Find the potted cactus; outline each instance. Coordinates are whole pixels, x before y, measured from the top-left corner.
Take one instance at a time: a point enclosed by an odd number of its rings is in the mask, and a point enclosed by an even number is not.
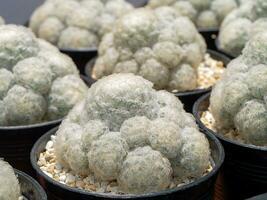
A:
[[[224,159],[224,154],[219,142],[209,134],[206,135],[200,132],[191,114],[185,112],[181,103],[174,95],[166,91],[157,91],[152,88],[152,83],[139,76],[131,74],[114,74],[97,81],[88,91],[85,100],[77,104],[70,112],[58,129],[53,129],[37,141],[31,152],[31,162],[43,187],[47,189],[48,193],[52,198],[68,200],[101,199],[176,199],[188,195],[187,199],[211,198],[215,179]]]
[[[241,53],[246,44],[249,40],[251,38],[255,35],[267,29],[267,9],[265,0],[256,0],[254,1],[243,1],[240,7],[232,11],[224,20],[221,26],[219,35],[218,40],[216,43],[218,49],[225,54],[233,58],[238,57]]]
[[[77,69],[71,58],[59,52],[55,47],[41,39],[37,39],[30,30],[21,26],[9,25],[2,25],[0,28],[0,133],[0,157],[5,157],[6,160],[16,168],[25,171],[30,172],[29,154],[32,146],[37,139],[44,133],[59,124],[61,120],[76,103],[83,99],[87,90],[87,86],[80,77]]]
[[[33,179],[27,175],[22,172],[15,170],[6,162],[0,159],[0,199],[5,200],[47,200],[47,197],[44,191],[40,185]]]
[[[197,101],[194,107],[194,114],[201,128],[207,132],[215,134],[221,140],[226,152],[226,160],[223,172],[226,190],[232,199],[244,199],[262,193],[266,192],[267,185],[266,178],[267,164],[266,160],[267,148],[266,122],[267,118],[266,104],[267,60],[266,54],[267,44],[267,31],[255,35],[246,45],[243,51],[243,54],[234,60],[228,65],[222,80],[217,83],[210,94],[204,96]]]
[[[55,1],[53,0],[43,2],[45,3],[35,10],[30,19],[29,26],[38,37],[42,38],[59,47],[62,52],[67,54],[73,58],[81,73],[84,73],[84,67],[90,58],[96,56],[98,44],[102,36],[112,28],[112,25],[117,18],[133,9],[133,6],[129,3],[123,0],[112,0],[108,1],[102,0],[85,0],[81,1],[73,0],[70,1],[60,0]]]
[[[86,68],[86,74],[96,80],[104,76],[114,73],[133,73],[141,76],[154,83],[155,89],[164,89],[175,92],[185,105],[185,109],[191,112],[193,104],[198,97],[209,90],[208,88],[213,85],[220,76],[224,70],[222,61],[227,64],[228,59],[213,52],[210,53],[213,58],[206,56],[206,44],[203,38],[197,31],[193,23],[187,17],[181,17],[177,11],[170,7],[161,7],[154,10],[146,8],[137,9],[119,19],[115,24],[112,32],[105,35],[101,42],[99,47],[98,58],[90,62]],[[219,61],[214,60],[219,59]]]
[[[148,6],[152,8],[156,8],[162,6],[171,6],[177,10],[183,15],[189,17],[196,25],[203,36],[207,42],[208,48],[216,50],[215,44],[215,40],[218,34],[218,30],[222,21],[233,9],[237,8],[239,4],[238,0],[167,0],[169,1],[161,0],[149,0]]]

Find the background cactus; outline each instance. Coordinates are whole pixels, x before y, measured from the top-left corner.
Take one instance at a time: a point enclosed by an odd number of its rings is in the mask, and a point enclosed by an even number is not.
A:
[[[30,30],[19,26],[11,25],[0,26],[0,112],[0,126],[24,125],[33,124],[50,120],[60,119],[65,116],[72,107],[79,101],[84,98],[87,87],[80,78],[76,67],[72,60],[67,56],[59,52],[55,47],[44,41],[36,38]]]
[[[185,112],[181,103],[174,95],[165,91],[157,91],[152,88],[152,83],[139,76],[131,74],[114,74],[97,81],[88,91],[86,99],[75,106],[63,122],[57,132],[54,147],[57,160],[60,164],[77,174],[86,175],[93,174],[100,181],[117,181],[121,190],[125,193],[135,193],[135,194],[159,191],[168,188],[173,178],[177,179],[178,183],[190,177],[197,178],[202,176],[209,166],[210,152],[209,144],[206,138],[198,129],[192,115]]]
[[[262,0],[257,0],[253,1],[246,1],[238,8],[234,10],[227,16],[223,22],[220,30],[219,39],[219,44],[221,49],[234,56],[240,55],[246,43],[252,37],[260,32],[265,31],[267,27],[267,10],[266,1]]]
[[[30,27],[37,36],[46,40],[53,44],[54,44],[61,48],[71,48],[75,49],[90,48],[90,47],[94,48],[98,46],[99,41],[103,35],[111,29],[115,20],[120,16],[128,12],[133,9],[132,5],[122,0],[98,1],[100,0],[47,0],[45,3],[35,10],[30,20]]]
[[[254,36],[246,45],[243,51],[243,54],[234,60],[228,65],[222,80],[218,82],[212,91],[211,98],[211,110],[216,122],[216,126],[222,131],[232,129],[237,129],[246,143],[263,146],[267,146],[267,109],[266,111],[267,96],[267,32],[265,31]]]
[[[171,6],[174,8],[184,16],[188,17],[196,24],[198,28],[218,28],[223,20],[227,15],[230,12],[234,9],[238,7],[238,3],[237,0],[150,0],[148,4],[149,7],[156,8],[162,6]]]
[[[0,199],[3,200],[18,200],[20,196],[21,196],[19,183],[17,178],[12,167],[6,162],[0,159]]]
[[[5,24],[5,20],[0,16],[0,25],[1,25]]]
[[[198,32],[193,23],[187,17],[180,17],[178,12],[169,7],[161,7],[154,10],[146,8],[142,8],[125,15],[118,20],[115,25],[113,31],[105,35],[99,46],[99,55],[93,70],[93,75],[98,79],[104,76],[114,73],[133,73],[141,76],[154,83],[155,88],[160,89],[178,90],[181,91],[197,89],[197,68],[203,60],[206,50],[206,45],[204,39]]]

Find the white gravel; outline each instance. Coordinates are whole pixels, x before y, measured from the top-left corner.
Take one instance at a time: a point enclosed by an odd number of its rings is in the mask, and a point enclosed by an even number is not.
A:
[[[203,89],[208,88],[214,85],[221,77],[225,69],[223,62],[215,60],[216,59],[210,58],[212,57],[208,54],[205,55],[204,63],[203,61],[197,69],[198,71],[198,88],[196,89]]]
[[[204,111],[201,117],[201,120],[204,125],[211,130],[212,130],[217,133],[221,134],[227,138],[238,142],[244,144],[245,144],[245,141],[241,136],[236,129],[234,129],[223,131],[218,131],[216,127],[216,123],[214,118],[210,110]]]

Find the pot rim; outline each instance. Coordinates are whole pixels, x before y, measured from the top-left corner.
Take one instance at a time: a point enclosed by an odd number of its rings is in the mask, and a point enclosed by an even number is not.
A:
[[[98,48],[97,47],[81,48],[76,48],[78,49],[72,48],[60,48],[58,47],[60,51],[64,53],[64,52],[69,53],[82,53],[97,52],[98,50]]]
[[[198,28],[198,31],[201,33],[214,32],[219,32],[219,27],[211,27],[209,28]]]
[[[36,128],[42,127],[46,126],[55,125],[61,122],[64,118],[63,116],[63,118],[49,121],[43,122],[32,124],[27,125],[11,126],[0,126],[0,132],[3,131],[18,130],[18,129],[22,130]],[[90,77],[80,74],[80,76],[84,82],[88,87],[89,88],[92,84],[93,83]],[[0,134],[1,136],[1,132]]]
[[[267,198],[267,193],[263,193],[265,194],[262,194],[252,197],[246,200],[263,200]]]
[[[19,170],[15,169],[14,168],[15,175],[19,177],[23,177],[25,179],[29,182],[33,183],[34,187],[43,198],[44,199],[38,199],[41,200],[47,200],[47,196],[44,190],[41,186],[37,181],[27,174]]]
[[[26,125],[14,126],[0,126],[0,132],[2,131],[15,130],[19,130],[17,129],[23,130],[27,129],[38,128],[40,127],[54,125],[59,123],[64,119],[62,118],[60,119],[54,120],[46,122],[38,123],[30,125]]]
[[[200,97],[195,103],[193,107],[193,114],[195,118],[201,129],[203,129],[204,132],[207,132],[214,135],[222,141],[226,142],[227,143],[231,143],[229,144],[239,146],[243,148],[247,148],[255,150],[265,151],[267,154],[267,148],[265,147],[258,146],[250,144],[243,144],[237,141],[231,140],[225,137],[219,133],[212,130],[205,126],[202,122],[199,115],[198,109],[201,103],[205,100],[209,98],[211,94],[211,92],[208,93]]]
[[[192,187],[195,187],[200,184],[214,176],[218,173],[223,163],[225,158],[225,154],[224,149],[221,143],[220,142],[213,134],[204,132],[204,131],[199,130],[207,137],[207,139],[212,141],[215,143],[218,150],[219,158],[218,162],[212,170],[211,172],[204,176],[191,183],[176,188],[170,189],[169,189],[159,192],[155,192],[138,195],[122,195],[106,194],[94,192],[91,192],[79,189],[73,188],[56,181],[45,174],[40,168],[37,164],[37,162],[35,159],[35,153],[41,142],[42,143],[44,139],[45,138],[56,133],[58,127],[56,127],[49,131],[37,140],[37,141],[34,145],[31,151],[30,158],[32,166],[35,171],[38,175],[42,177],[48,182],[54,186],[59,187],[65,190],[67,190],[71,192],[78,193],[94,197],[98,197],[114,199],[126,199],[145,198],[166,195],[180,191],[184,191]]]
[[[177,97],[181,97],[193,95],[205,93],[210,92],[212,87],[208,87],[210,88],[198,89],[197,89],[181,92],[170,92],[173,94]],[[208,53],[212,56],[210,57],[218,57],[222,58],[219,60],[222,61],[224,64],[225,69],[227,65],[231,60],[228,56],[214,50],[209,49],[208,48],[206,53]],[[85,68],[85,72],[86,76],[95,81],[97,81],[92,76],[93,65],[96,60],[97,56],[93,58],[86,64]]]

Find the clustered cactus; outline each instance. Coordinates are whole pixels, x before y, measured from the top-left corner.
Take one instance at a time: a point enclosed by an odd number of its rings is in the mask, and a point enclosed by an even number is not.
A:
[[[136,194],[159,191],[168,188],[173,176],[182,182],[185,178],[192,177],[202,177],[209,165],[210,152],[209,143],[205,136],[198,129],[192,115],[185,112],[181,103],[174,95],[166,91],[157,91],[152,88],[153,84],[139,76],[125,73],[126,74],[113,74],[97,81],[88,91],[86,99],[76,105],[62,123],[56,135],[56,140],[54,145],[57,161],[65,167],[80,175],[87,175],[94,174],[95,178],[101,181],[117,181],[121,190],[125,193],[132,193]]]
[[[30,20],[30,27],[37,36],[46,40],[53,44],[57,45],[60,48],[82,49],[85,48],[94,48],[98,46],[99,41],[103,35],[111,29],[114,22],[117,18],[133,9],[132,5],[122,0],[67,0],[47,0],[45,3],[35,10]]]
[[[240,134],[246,143],[262,146],[267,146],[267,64],[267,31],[258,34],[251,39],[246,45],[243,51],[243,54],[234,60],[228,65],[222,80],[217,83],[212,92],[210,102],[212,113],[216,121],[216,126],[219,130],[226,131],[230,129],[237,129]]]
[[[236,57],[241,54],[242,50],[245,46],[249,39],[255,35],[267,29],[267,2],[264,0],[245,1],[239,8],[234,10],[227,16],[223,22],[220,30],[219,39],[219,44],[221,49],[230,54]]]
[[[21,196],[19,183],[17,178],[12,167],[6,162],[0,159],[0,200],[18,200],[20,196]]]
[[[65,116],[72,107],[79,101],[84,98],[87,88],[84,82],[80,79],[77,68],[71,59],[67,56],[61,53],[53,46],[43,40],[37,39],[29,29],[23,27],[12,25],[2,25],[0,28],[0,126],[10,126],[34,124],[45,121],[59,119]]]
[[[5,24],[5,20],[0,16],[0,25],[1,25]]]
[[[154,8],[162,6],[171,6],[174,8],[183,15],[189,17],[196,24],[198,28],[218,28],[223,20],[229,12],[230,12],[238,6],[238,2],[235,0],[150,0],[148,4],[148,6]]]
[[[189,90],[194,90],[197,86],[197,68],[203,60],[206,50],[206,44],[203,38],[198,32],[193,23],[187,17],[181,17],[179,13],[170,7],[161,7],[154,10],[146,8],[137,9],[121,17],[116,23],[112,31],[104,36],[99,47],[99,55],[93,69],[93,74],[94,78],[98,79],[113,73],[133,73],[141,76],[154,83],[155,89],[163,89],[184,91]]]

